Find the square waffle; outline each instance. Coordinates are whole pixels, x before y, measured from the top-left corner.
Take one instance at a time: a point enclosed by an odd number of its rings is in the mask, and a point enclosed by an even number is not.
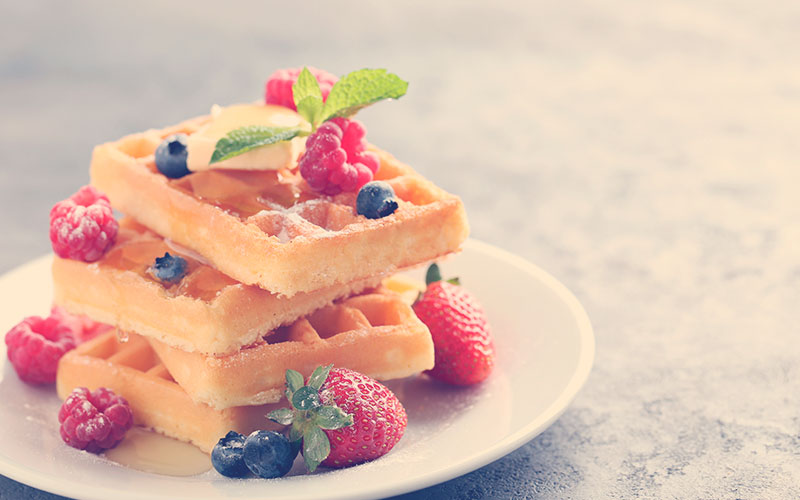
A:
[[[215,354],[231,353],[260,339],[264,334],[330,303],[336,299],[346,297],[380,283],[380,277],[373,277],[342,285],[335,285],[308,293],[301,293],[289,298],[276,295],[257,287],[240,284],[204,262],[201,257],[186,249],[174,245],[130,219],[122,219],[116,244],[99,261],[89,264],[73,260],[54,258],[53,269],[55,303],[74,313],[85,314],[98,321],[113,325],[120,329],[155,338],[184,350]],[[188,273],[176,284],[163,284],[147,271],[156,259],[168,251],[187,259]]]
[[[166,136],[177,133],[192,134],[209,122],[209,116],[192,119],[172,127],[135,134],[95,147],[91,165],[92,184],[108,195],[113,206],[164,236],[201,254],[219,270],[239,281],[288,296],[393,271],[434,259],[459,249],[469,230],[461,199],[442,190],[384,151],[374,150],[380,156],[380,167],[375,177],[392,185],[399,199],[399,208],[393,215],[371,221],[355,213],[355,193],[326,196],[314,193],[299,175],[293,160],[281,171],[208,170],[196,172],[179,179],[168,179],[155,168],[154,151]]]
[[[203,404],[194,403],[184,390],[174,381],[146,340],[138,335],[130,335],[126,342],[121,343],[112,331],[85,343],[64,355],[60,361],[56,383],[59,397],[66,398],[74,388],[83,386],[93,390],[106,386],[128,401],[133,412],[135,424],[148,428],[177,439],[193,443],[205,452],[210,452],[218,440],[231,430],[247,434],[254,430],[268,428],[269,421],[264,416],[274,407],[270,406],[254,406],[236,407],[218,410]]]
[[[174,378],[193,400],[219,409],[278,401],[283,393],[286,369],[295,369],[307,377],[316,366],[330,364],[355,370],[380,380],[402,378],[432,368],[434,364],[433,344],[429,331],[399,294],[382,289],[375,292],[359,295],[319,310],[289,326],[280,328],[260,342],[227,356],[213,356],[186,352],[150,339],[151,345]]]

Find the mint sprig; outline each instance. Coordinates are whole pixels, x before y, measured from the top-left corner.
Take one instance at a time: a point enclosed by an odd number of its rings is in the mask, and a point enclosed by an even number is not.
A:
[[[290,140],[300,135],[304,131],[298,127],[272,127],[257,125],[251,125],[230,131],[227,135],[219,140],[216,145],[209,164],[217,163],[245,153],[256,148],[284,141]]]
[[[298,113],[312,125],[312,130],[316,129],[323,107],[323,97],[317,80],[307,67],[304,67],[293,86],[293,97]]]
[[[320,389],[326,380],[333,365],[317,367],[310,377],[307,385],[303,385],[303,379],[301,374],[293,370],[286,370],[286,395],[292,408],[283,408],[274,410],[267,415],[269,419],[282,425],[291,425],[289,432],[289,441],[296,445],[302,444],[303,455],[305,463],[309,471],[313,472],[317,467],[330,453],[330,441],[322,429],[333,430],[353,425],[353,416],[345,413],[339,406],[322,404],[319,394]]]
[[[308,68],[304,67],[293,86],[293,98],[298,113],[311,124],[312,134],[321,123],[336,117],[349,118],[365,107],[382,100],[399,98],[406,94],[409,83],[384,69],[363,69],[351,72],[344,76],[334,84],[324,103],[319,83]],[[220,162],[247,152],[253,149],[310,134],[300,127],[272,127],[253,125],[232,130],[217,142],[209,164]]]
[[[299,114],[305,118],[312,126],[312,132],[323,122],[336,117],[350,117],[362,108],[382,100],[391,99],[396,99],[403,96],[407,92],[408,83],[396,75],[388,72],[384,69],[363,69],[352,72],[343,77],[334,84],[324,104],[318,82],[308,69],[304,67],[293,87],[293,98]]]
[[[384,69],[361,69],[347,74],[335,83],[323,107],[322,114],[322,122],[335,117],[349,117],[368,105],[387,99],[396,99],[405,95],[409,84],[396,75],[388,72]]]

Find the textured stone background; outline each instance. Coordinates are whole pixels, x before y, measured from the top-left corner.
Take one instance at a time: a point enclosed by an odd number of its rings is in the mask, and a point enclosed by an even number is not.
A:
[[[739,0],[650,2],[616,0],[601,7],[591,1],[498,3],[424,2],[364,6],[340,1],[322,6],[230,2],[226,7],[184,2],[20,2],[3,4],[0,20],[0,216],[5,241],[0,247],[0,270],[6,271],[50,249],[46,234],[48,207],[86,182],[90,149],[96,143],[205,112],[211,104],[258,99],[265,78],[274,68],[310,63],[340,74],[359,67],[387,67],[412,81],[408,97],[362,113],[371,138],[465,200],[476,236],[531,259],[563,281],[585,305],[597,332],[597,361],[589,381],[570,409],[547,431],[517,451],[477,472],[402,498],[800,498],[800,176],[800,5],[795,1],[752,2]],[[54,498],[0,477],[0,498]]]

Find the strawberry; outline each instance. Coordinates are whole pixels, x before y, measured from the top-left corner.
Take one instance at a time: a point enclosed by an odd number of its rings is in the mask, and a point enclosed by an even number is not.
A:
[[[485,312],[474,296],[461,286],[456,279],[442,282],[438,266],[434,263],[430,267],[426,276],[427,288],[414,304],[413,309],[418,317],[430,330],[434,344],[435,358],[435,367],[427,372],[431,377],[455,385],[471,385],[482,381],[488,377],[494,365],[495,353],[491,332]]]
[[[289,440],[296,446],[302,445],[303,458],[309,471],[313,472],[319,464],[334,468],[347,467],[375,459],[389,452],[402,437],[407,425],[407,416],[404,408],[395,395],[386,387],[370,377],[346,368],[335,368],[330,365],[316,368],[304,386],[301,373],[293,370],[286,370],[286,395],[292,407],[272,411],[267,417],[281,425],[290,425]]]

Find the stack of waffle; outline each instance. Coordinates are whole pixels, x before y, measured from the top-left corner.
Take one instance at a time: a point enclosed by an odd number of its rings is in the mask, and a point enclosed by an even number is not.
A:
[[[462,203],[382,151],[376,179],[389,182],[398,197],[399,209],[387,217],[371,220],[355,213],[355,192],[326,197],[313,192],[297,173],[294,155],[289,155],[284,169],[275,171],[207,170],[170,180],[155,168],[154,151],[164,138],[176,133],[193,134],[209,120],[204,116],[164,130],[152,130],[96,147],[91,166],[92,183],[108,195],[114,207],[124,213],[115,245],[98,261],[90,264],[56,257],[53,268],[55,302],[68,310],[116,326],[116,330],[88,342],[64,356],[59,366],[57,388],[62,399],[77,386],[110,388],[130,401],[137,424],[192,443],[207,451],[229,430],[248,432],[265,426],[265,405],[276,403],[282,396],[285,370],[291,367],[307,376],[317,365],[328,364],[351,368],[381,380],[405,377],[433,367],[433,348],[429,332],[402,297],[385,280],[396,271],[428,262],[457,250],[469,232]],[[168,252],[187,260],[186,275],[174,282],[161,282],[150,271],[154,261]]]

